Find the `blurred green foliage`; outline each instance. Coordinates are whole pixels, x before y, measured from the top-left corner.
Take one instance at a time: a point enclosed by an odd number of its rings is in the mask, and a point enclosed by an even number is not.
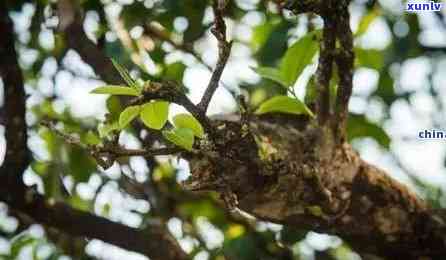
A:
[[[31,6],[34,10],[26,30],[17,32],[17,48],[22,55],[28,51],[36,51],[37,57],[29,64],[22,63],[28,94],[39,102],[30,103],[29,118],[30,135],[39,140],[39,147],[32,147],[34,159],[29,170],[37,176],[42,184],[42,192],[49,198],[66,202],[76,208],[108,217],[114,215],[114,206],[111,200],[98,210],[98,197],[108,184],[125,197],[133,197],[127,186],[120,186],[124,174],[145,187],[150,185],[151,195],[145,198],[150,204],[150,210],[144,211],[131,210],[141,221],[141,227],[155,218],[167,222],[174,218],[180,219],[182,234],[177,239],[192,239],[191,257],[203,251],[207,251],[211,259],[304,259],[298,245],[305,243],[306,231],[266,227],[265,224],[228,213],[219,203],[216,194],[192,195],[181,190],[178,184],[182,172],[177,169],[178,161],[166,159],[146,162],[150,169],[145,171],[132,164],[132,160],[120,160],[118,166],[118,177],[104,172],[84,150],[70,145],[53,133],[38,124],[42,119],[56,120],[65,132],[78,136],[85,144],[96,144],[120,127],[126,127],[125,134],[133,137],[138,145],[151,145],[150,137],[159,135],[154,129],[170,128],[163,134],[173,143],[191,149],[194,137],[202,137],[202,127],[192,118],[175,118],[172,126],[167,120],[167,104],[162,104],[162,114],[151,106],[138,112],[126,110],[118,97],[112,95],[106,99],[107,121],[96,130],[102,116],[76,117],[61,95],[61,91],[45,94],[39,86],[39,79],[46,77],[55,84],[58,73],[63,71],[74,77],[97,80],[97,75],[86,75],[63,62],[69,50],[66,40],[69,36],[57,30],[57,26],[50,23],[57,13],[57,2],[43,0],[32,1],[8,0],[12,15],[24,13]],[[109,57],[117,60],[131,72],[124,75],[129,86],[124,93],[138,95],[141,87],[134,79],[149,80],[170,80],[183,83],[187,72],[201,62],[188,53],[187,58],[178,58],[176,47],[146,32],[145,25],[155,22],[177,43],[201,57],[206,53],[208,47],[199,47],[205,42],[215,45],[215,41],[209,40],[210,18],[210,2],[203,0],[113,1],[80,0],[82,14],[95,14],[97,26],[88,37]],[[229,3],[226,12],[230,38],[245,48],[258,74],[257,80],[242,80],[233,87],[249,94],[252,109],[271,112],[311,113],[311,95],[314,91],[314,80],[311,76],[308,84],[302,77],[304,69],[315,66],[321,23],[320,19],[308,14],[283,18],[273,1],[248,1],[236,0]],[[381,118],[369,117],[363,114],[352,114],[348,123],[348,139],[371,138],[388,151],[392,142],[383,125],[390,117],[390,109],[395,102],[409,99],[412,93],[397,91],[398,79],[391,69],[411,58],[424,56],[432,60],[440,56],[444,57],[445,48],[428,50],[418,41],[421,30],[420,20],[414,15],[397,16],[377,3],[372,7],[362,1],[352,1],[358,18],[355,36],[355,68],[368,68],[380,74],[377,85],[370,94],[362,98],[365,102],[376,101],[382,104],[384,113]],[[63,247],[57,240],[32,237],[23,233],[18,234],[1,232],[10,243],[9,253],[0,256],[5,259],[15,259],[24,248],[32,247],[34,259],[57,259],[63,252]],[[390,31],[390,43],[382,49],[366,48],[358,43],[379,18]],[[217,229],[224,239],[216,248],[209,248],[199,230],[203,218]],[[282,98],[296,100],[296,93],[307,93],[306,103],[291,100],[290,106],[278,101],[282,107],[265,107],[265,100],[277,100],[278,96],[292,96]],[[332,259],[347,259],[352,250],[342,243],[339,247],[326,250]],[[425,186],[426,195],[438,208],[443,194],[434,187]],[[51,256],[40,258],[34,253],[41,244],[53,244]],[[55,58],[57,62],[56,73],[45,76],[44,62]],[[148,127],[140,134],[130,123],[139,113],[144,124]],[[397,36],[393,30],[397,22],[408,25],[407,35]],[[45,49],[39,37],[51,38],[55,42],[51,49]],[[80,186],[89,184],[94,196],[82,194]],[[113,7],[120,7],[117,17],[107,14]],[[117,94],[117,89],[101,89],[100,93]],[[116,22],[122,23],[121,32],[116,29]],[[142,31],[140,36],[128,37],[138,31]],[[337,82],[333,80],[332,88],[335,93]],[[432,90],[433,99],[438,98],[438,93]],[[144,177],[136,178],[138,172],[143,172]],[[62,179],[72,184],[63,185]],[[48,30],[52,34],[42,36]],[[153,66],[147,67],[147,59]],[[65,89],[72,86],[57,86]],[[294,84],[302,80],[304,84]]]

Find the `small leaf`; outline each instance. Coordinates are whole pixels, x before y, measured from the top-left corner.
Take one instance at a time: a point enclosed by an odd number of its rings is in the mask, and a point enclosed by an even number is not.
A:
[[[375,9],[369,12],[368,14],[364,15],[359,23],[357,31],[355,32],[355,36],[360,36],[366,32],[367,32],[368,29],[370,25],[380,14],[380,13],[379,9],[376,9],[375,7]]]
[[[196,118],[189,114],[178,114],[173,118],[173,122],[176,127],[179,128],[186,128],[191,129],[196,137],[203,138],[204,134],[204,131],[202,126]]]
[[[272,113],[275,112],[293,114],[307,114],[314,118],[314,114],[312,112],[304,103],[297,99],[286,96],[276,96],[261,104],[259,108],[257,109],[255,113],[258,114]]]
[[[148,103],[147,103],[143,106],[141,110],[140,117],[144,124],[148,127],[153,129],[160,130],[165,124],[167,120],[168,114],[169,103],[165,101],[156,101]]]
[[[371,68],[380,71],[384,65],[384,56],[383,51],[380,50],[368,49],[355,48],[355,52],[356,60],[355,58],[356,63],[355,65],[357,66],[361,66]]]
[[[120,122],[116,121],[112,123],[109,123],[103,124],[98,127],[98,131],[100,138],[103,138],[109,135],[112,131],[120,129],[119,128],[119,123]]]
[[[310,206],[306,208],[308,209],[308,211],[313,215],[317,217],[319,217],[323,216],[323,212],[320,206]]]
[[[118,96],[109,96],[107,99],[106,106],[109,113],[108,114],[106,117],[108,122],[117,121],[118,121],[120,113],[122,112],[124,108],[122,107],[120,97]]]
[[[189,151],[191,151],[194,143],[194,133],[191,129],[187,128],[175,128],[175,129],[168,131],[163,131],[163,136],[169,141]]]
[[[120,114],[119,121],[119,127],[122,129],[126,127],[131,121],[139,115],[141,108],[141,106],[129,106]]]
[[[11,243],[10,255],[12,258],[10,259],[16,259],[19,255],[22,249],[26,248],[25,247],[30,245],[36,242],[37,240],[37,238],[24,234],[25,235],[20,235],[14,238],[12,244]]]
[[[97,135],[90,130],[82,137],[82,142],[83,142],[89,145],[96,145],[100,144],[101,140]]]
[[[318,30],[313,32],[309,33],[300,39],[290,47],[289,47],[284,56],[280,64],[281,78],[283,78],[287,86],[292,86],[295,82],[306,66],[310,64],[313,58],[317,52],[319,44],[316,38],[317,35],[320,34],[320,30]]]
[[[120,95],[139,96],[140,94],[140,92],[135,89],[128,87],[124,86],[108,85],[107,86],[99,87],[91,91],[91,93],[97,94],[101,94]]]
[[[389,149],[391,140],[389,136],[383,128],[377,124],[369,121],[364,115],[356,114],[350,114],[348,119],[347,128],[347,135],[349,140],[357,138],[370,137],[374,139],[382,146],[387,149]]]
[[[128,85],[129,86],[133,88],[139,92],[142,91],[142,86],[132,79],[127,69],[125,68],[115,60],[113,59],[111,59],[114,66],[116,70],[117,70],[121,77]]]
[[[280,71],[278,69],[267,67],[258,67],[260,68],[255,68],[255,70],[261,77],[266,78],[278,83],[282,86],[286,88],[288,87],[288,86]]]

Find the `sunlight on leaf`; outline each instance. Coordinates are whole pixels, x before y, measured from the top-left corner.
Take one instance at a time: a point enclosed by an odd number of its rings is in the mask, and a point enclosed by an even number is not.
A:
[[[295,43],[289,47],[282,60],[280,66],[281,77],[285,82],[287,86],[292,86],[305,68],[308,65],[312,62],[313,58],[318,51],[319,47],[319,43],[316,36],[320,34],[320,30],[318,30],[313,32],[309,33],[300,39]]]
[[[173,119],[173,124],[178,128],[186,128],[191,129],[196,137],[203,138],[204,136],[204,131],[202,126],[196,118],[189,114],[177,114]]]
[[[164,126],[166,122],[168,117],[168,113],[169,103],[165,101],[155,101],[153,102],[147,103],[143,105],[141,110],[140,117],[144,124],[148,127],[153,129],[160,130]]]
[[[367,32],[368,29],[370,25],[380,14],[380,13],[379,9],[375,8],[375,9],[371,11],[367,14],[363,16],[359,23],[357,31],[355,32],[355,36],[360,36],[366,32]]]
[[[141,106],[129,106],[120,114],[119,121],[119,127],[122,129],[126,127],[129,123],[139,115],[141,110]]]
[[[98,127],[98,131],[100,138],[103,138],[109,135],[112,131],[117,130],[119,130],[119,122],[118,121],[111,123],[107,123],[99,125]]]
[[[261,76],[261,77],[266,78],[278,83],[282,86],[286,88],[288,87],[287,83],[285,82],[285,78],[283,77],[281,72],[277,69],[268,67],[261,67],[253,69]]]
[[[163,136],[169,141],[189,151],[191,151],[193,146],[194,140],[194,133],[191,129],[187,128],[175,128],[175,129],[167,131],[163,131]]]
[[[286,96],[276,96],[261,104],[259,108],[257,109],[255,113],[258,114],[272,113],[276,112],[280,113],[297,114],[307,114],[314,118],[314,114],[312,112],[304,103],[297,99]]]

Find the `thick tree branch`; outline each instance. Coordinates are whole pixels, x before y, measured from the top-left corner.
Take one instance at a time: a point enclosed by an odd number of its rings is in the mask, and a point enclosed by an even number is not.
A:
[[[6,145],[6,152],[3,164],[1,167],[0,182],[0,194],[9,197],[17,193],[18,196],[24,194],[24,185],[22,179],[22,174],[29,162],[29,153],[27,147],[27,128],[25,118],[25,91],[23,87],[23,79],[17,59],[13,29],[13,25],[8,13],[6,4],[3,0],[0,4],[0,34],[2,37],[0,40],[0,75],[2,79],[4,87],[4,104],[2,110],[2,116],[4,120]]]
[[[212,190],[221,192],[219,179],[223,175],[227,184],[237,197],[239,208],[259,218],[301,229],[311,230],[338,235],[349,243],[356,250],[361,253],[368,253],[395,259],[399,257],[403,259],[417,259],[422,256],[438,257],[446,254],[446,249],[444,233],[446,217],[442,211],[438,212],[431,211],[426,204],[403,185],[392,179],[383,171],[361,160],[357,153],[346,143],[340,144],[326,141],[321,129],[298,117],[271,116],[250,120],[250,127],[260,140],[268,140],[269,149],[265,158],[256,158],[257,148],[249,136],[244,135],[234,121],[223,121],[227,126],[219,136],[227,136],[225,151],[220,159],[226,168],[206,156],[194,156],[190,159],[192,176],[185,184],[193,190]],[[314,145],[323,142],[324,146]]]
[[[25,204],[20,204],[15,201],[11,201],[12,208],[28,215],[37,222],[56,228],[70,235],[75,236],[93,238],[99,239],[123,248],[129,250],[141,253],[153,259],[157,259],[161,260],[170,259],[174,260],[181,259],[188,259],[183,251],[174,249],[179,247],[176,241],[166,231],[164,225],[151,225],[147,228],[143,230],[139,230],[81,211],[72,208],[62,203],[50,203],[46,201],[44,197],[33,193],[29,190],[28,197],[33,194],[32,198]]]

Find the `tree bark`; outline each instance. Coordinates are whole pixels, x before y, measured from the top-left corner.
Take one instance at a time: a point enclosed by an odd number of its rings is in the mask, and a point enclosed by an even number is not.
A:
[[[373,254],[393,259],[400,257],[404,259],[418,259],[423,256],[434,257],[446,256],[444,225],[445,219],[440,212],[434,212],[419,198],[404,186],[388,176],[385,172],[363,161],[348,143],[337,144],[329,130],[318,127],[306,118],[291,116],[268,116],[250,120],[250,128],[262,140],[257,146],[264,147],[264,151],[257,151],[254,137],[244,134],[238,121],[215,121],[221,130],[218,134],[226,145],[224,158],[214,158],[210,155],[190,158],[192,177],[184,183],[185,188],[192,190],[209,190],[222,191],[222,178],[237,198],[239,208],[261,219],[297,228],[317,231],[340,236],[359,252]],[[259,153],[268,154],[258,157]]]

